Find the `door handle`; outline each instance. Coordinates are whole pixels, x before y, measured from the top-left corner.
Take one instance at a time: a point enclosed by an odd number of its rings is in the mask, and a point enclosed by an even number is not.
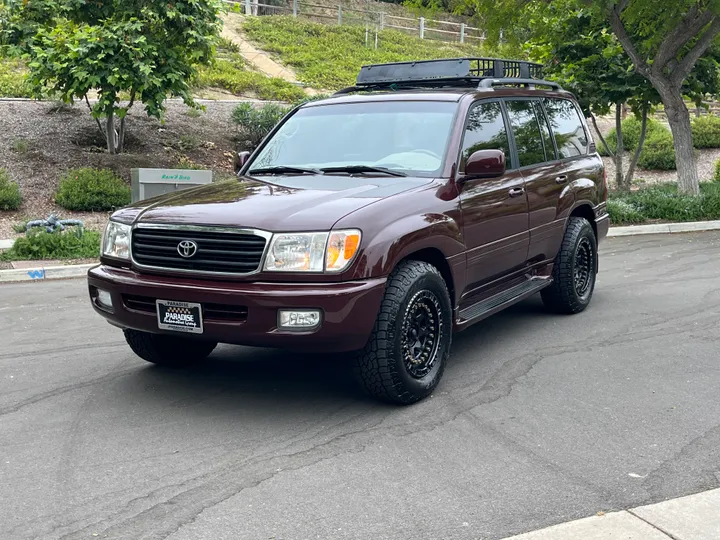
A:
[[[562,175],[555,178],[555,182],[558,184],[562,184],[566,182],[568,178],[566,175]]]
[[[523,195],[525,192],[524,188],[518,187],[520,188],[514,188],[509,190],[509,196],[512,197],[517,197]]]

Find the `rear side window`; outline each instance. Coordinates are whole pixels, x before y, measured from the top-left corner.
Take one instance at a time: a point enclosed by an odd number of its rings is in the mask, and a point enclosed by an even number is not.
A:
[[[544,103],[548,118],[556,141],[560,159],[564,159],[586,154],[588,149],[588,138],[583,127],[580,117],[576,108],[572,102],[566,99],[550,98],[545,98]]]
[[[555,148],[550,132],[545,114],[539,101],[534,101],[533,103],[537,117],[539,122],[542,135],[543,144],[545,149],[546,158],[549,162],[557,159]]]
[[[465,170],[465,162],[475,151],[491,149],[502,150],[505,154],[509,166],[510,154],[507,130],[505,125],[500,102],[483,102],[475,105],[470,111],[464,137],[460,168],[461,172]]]
[[[529,100],[521,100],[517,101],[507,101],[506,104],[509,118],[512,129],[520,167],[528,166],[541,163],[547,161],[539,123],[533,102]]]

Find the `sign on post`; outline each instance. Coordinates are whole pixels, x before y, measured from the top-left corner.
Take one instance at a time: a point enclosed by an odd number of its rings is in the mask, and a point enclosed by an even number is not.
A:
[[[212,183],[213,174],[211,170],[154,169],[142,168],[131,170],[132,203],[139,201],[193,187]]]

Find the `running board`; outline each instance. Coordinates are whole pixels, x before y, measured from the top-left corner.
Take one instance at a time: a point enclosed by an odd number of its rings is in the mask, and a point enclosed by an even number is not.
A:
[[[458,326],[463,327],[483,319],[500,311],[537,293],[546,287],[552,284],[552,278],[544,278],[534,277],[509,289],[461,310],[459,314]]]

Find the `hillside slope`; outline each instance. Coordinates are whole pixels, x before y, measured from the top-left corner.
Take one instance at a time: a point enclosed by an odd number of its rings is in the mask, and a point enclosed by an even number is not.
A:
[[[367,46],[365,26],[331,26],[286,16],[248,17],[241,21],[232,21],[240,32],[261,49],[273,56],[279,63],[293,69],[298,79],[314,88],[336,89],[353,84],[361,66],[366,64],[402,61],[502,54],[475,44],[445,43],[408,35],[396,30],[388,29],[378,32],[378,46],[376,50],[374,30],[369,33]]]

